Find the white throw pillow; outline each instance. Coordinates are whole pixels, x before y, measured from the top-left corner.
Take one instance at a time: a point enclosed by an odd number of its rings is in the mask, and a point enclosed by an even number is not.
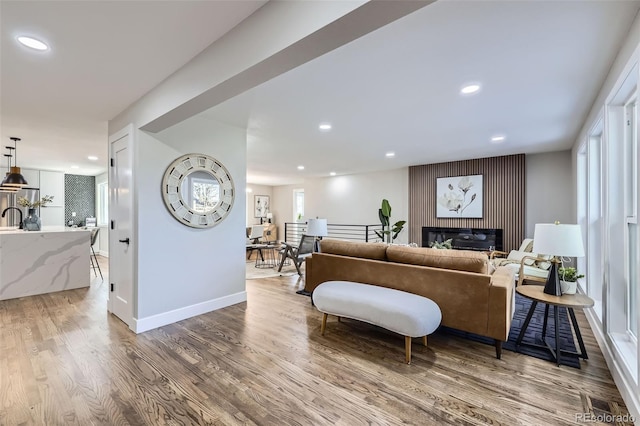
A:
[[[521,262],[524,257],[527,256],[531,256],[535,257],[536,255],[532,253],[518,251],[516,250],[512,250],[509,254],[507,258],[509,260],[514,260],[520,262]],[[526,265],[530,266],[534,264],[535,263],[535,259],[531,258],[532,259],[526,259],[524,263]]]

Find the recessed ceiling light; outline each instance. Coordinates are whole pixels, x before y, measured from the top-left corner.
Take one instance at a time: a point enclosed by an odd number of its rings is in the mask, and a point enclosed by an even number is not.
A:
[[[395,157],[395,153],[393,152],[388,152],[384,155],[388,158],[390,158]]]
[[[98,157],[96,156],[88,156],[88,158],[87,156],[88,160],[93,161],[97,161],[98,159]]]
[[[72,165],[71,168],[72,169],[79,169],[80,167],[76,165]]]
[[[49,49],[48,45],[41,41],[31,37],[25,36],[20,36],[16,39],[23,45],[36,50],[43,51],[44,51]]]
[[[492,137],[491,138],[491,142],[494,143],[499,143],[504,141],[505,140],[505,136],[503,135],[496,135]]]
[[[304,170],[305,167],[303,165],[299,165],[298,167],[297,165],[297,169],[300,170]]]
[[[332,125],[329,123],[325,122],[319,124],[319,130],[324,131],[328,131],[332,129]]]
[[[474,83],[472,84],[468,84],[462,87],[460,91],[461,94],[466,95],[477,93],[480,89],[481,87],[478,83]]]
[[[336,172],[330,172],[330,176],[336,176]]]

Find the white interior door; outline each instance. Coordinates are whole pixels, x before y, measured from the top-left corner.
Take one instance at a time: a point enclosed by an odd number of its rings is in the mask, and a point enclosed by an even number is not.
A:
[[[133,283],[133,247],[132,234],[133,228],[132,165],[130,135],[126,134],[121,137],[115,137],[110,144],[110,150],[112,162],[110,169],[110,190],[109,211],[110,221],[109,244],[109,274],[110,278],[109,311],[115,315],[132,328],[133,324]]]

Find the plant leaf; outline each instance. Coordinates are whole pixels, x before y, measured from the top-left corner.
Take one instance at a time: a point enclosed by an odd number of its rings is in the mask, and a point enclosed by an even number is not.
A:
[[[384,214],[382,209],[379,209],[379,218],[383,228],[389,226],[389,217],[386,217]]]
[[[382,202],[381,210],[383,215],[387,218],[389,218],[391,215],[391,207],[387,199],[383,199]]]

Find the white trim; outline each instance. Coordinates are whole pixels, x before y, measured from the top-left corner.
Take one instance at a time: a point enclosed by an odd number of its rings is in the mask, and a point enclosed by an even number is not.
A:
[[[592,309],[585,309],[584,312],[586,316],[597,342],[602,352],[609,370],[630,414],[636,419],[640,419],[640,400],[637,393],[635,383],[629,382],[628,378],[625,376],[623,366],[621,366],[612,352],[610,347],[607,343],[606,338],[603,334],[598,319],[594,314]]]
[[[141,333],[153,329],[216,310],[239,303],[246,302],[247,298],[246,290],[237,293],[210,300],[170,311],[139,319],[133,317],[133,325],[132,330],[137,333]]]

